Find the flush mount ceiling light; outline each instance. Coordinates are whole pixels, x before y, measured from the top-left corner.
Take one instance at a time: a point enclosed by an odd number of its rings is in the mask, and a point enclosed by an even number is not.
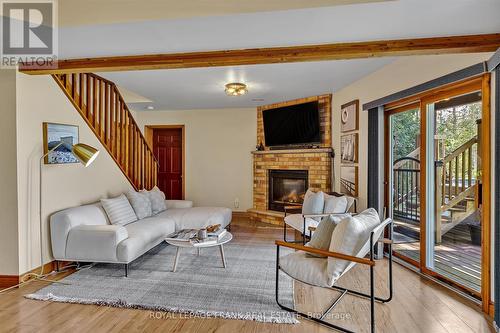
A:
[[[241,83],[229,83],[225,85],[225,93],[229,96],[240,96],[245,94],[248,92],[247,87],[245,84]]]

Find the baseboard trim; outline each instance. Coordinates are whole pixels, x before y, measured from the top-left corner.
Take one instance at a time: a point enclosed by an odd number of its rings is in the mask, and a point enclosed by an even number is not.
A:
[[[16,285],[22,282],[25,282],[31,279],[33,277],[28,277],[28,274],[33,274],[31,273],[40,274],[41,272],[41,266],[39,266],[29,271],[19,275],[0,275],[0,289],[8,288]],[[46,274],[56,270],[56,260],[43,264],[43,274]],[[73,262],[64,262],[60,261],[59,269],[62,269],[67,266],[73,264]]]
[[[8,288],[17,285],[19,282],[19,276],[15,275],[0,275],[0,289]]]

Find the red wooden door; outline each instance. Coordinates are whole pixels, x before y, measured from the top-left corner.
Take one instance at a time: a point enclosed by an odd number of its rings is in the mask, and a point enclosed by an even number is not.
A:
[[[158,180],[158,186],[165,194],[167,199],[183,199],[183,176],[182,135],[182,129],[178,128],[179,129],[153,129],[153,151],[159,163]]]

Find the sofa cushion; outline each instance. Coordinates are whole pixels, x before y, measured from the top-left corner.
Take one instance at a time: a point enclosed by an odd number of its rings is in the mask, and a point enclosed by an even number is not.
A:
[[[165,217],[156,216],[152,216],[125,226],[128,233],[128,238],[119,243],[117,249],[117,257],[120,262],[129,262],[146,252],[163,241],[167,235],[175,231],[175,224],[173,220]]]
[[[130,203],[138,219],[143,219],[152,216],[152,204],[147,193],[143,192],[137,192],[133,190],[129,190],[126,194],[126,196]]]
[[[302,209],[302,214],[322,214],[324,207],[324,193],[321,191],[315,193],[309,189],[308,189],[304,197]],[[322,218],[312,218],[319,222]]]
[[[101,203],[108,217],[111,224],[118,225],[125,225],[132,222],[137,221],[137,217],[133,209],[125,195],[121,194],[120,196],[114,198],[106,199],[100,199]]]
[[[113,262],[117,260],[116,246],[128,237],[128,233],[125,227],[116,225],[80,225],[71,229],[68,235],[66,252],[65,257],[73,260],[90,261]]]
[[[175,223],[175,229],[178,230],[189,228],[202,228],[208,226],[208,225],[219,224],[224,228],[231,222],[232,217],[232,213],[231,209],[222,207],[195,207],[191,208],[169,209],[158,214],[157,217],[164,217],[172,219]]]
[[[152,211],[153,215],[157,214],[167,209],[167,207],[165,201],[165,195],[156,185],[154,188],[149,191],[146,191],[147,194],[152,205]]]

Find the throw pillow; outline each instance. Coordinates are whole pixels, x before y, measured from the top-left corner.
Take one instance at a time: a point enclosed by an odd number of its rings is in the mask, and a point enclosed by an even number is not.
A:
[[[100,201],[108,217],[111,224],[118,225],[125,225],[137,221],[137,217],[133,209],[125,195],[121,194],[120,196],[114,198],[106,199],[101,199]]]
[[[341,221],[335,228],[332,234],[330,246],[330,251],[353,256],[363,256],[367,253],[360,253],[360,251],[369,239],[371,231],[380,223],[380,219],[375,209],[370,208],[355,216],[349,216]],[[351,262],[346,260],[329,257],[328,260],[327,270],[330,278],[330,283],[333,284],[347,269]]]
[[[126,196],[130,203],[138,219],[143,219],[147,217],[152,216],[152,206],[151,202],[147,193],[143,192],[137,192],[133,190],[129,190],[126,194]]]
[[[305,245],[315,248],[323,250],[329,250],[333,232],[335,228],[335,226],[339,223],[345,218],[351,216],[348,214],[340,214],[336,215],[330,215],[323,218],[313,233],[310,241]],[[312,256],[325,258],[327,256],[323,256],[318,254],[307,253]]]
[[[151,203],[152,207],[152,214],[155,215],[167,209],[166,203],[165,200],[165,195],[156,185],[154,188],[149,191],[146,192]]]
[[[302,209],[302,214],[323,214],[324,202],[324,194],[322,191],[314,192],[308,189],[304,197]],[[321,216],[313,219],[321,222]]]
[[[332,195],[325,194],[324,205],[324,213],[346,213],[347,208],[348,204],[348,201],[346,196],[341,196],[339,197]]]

